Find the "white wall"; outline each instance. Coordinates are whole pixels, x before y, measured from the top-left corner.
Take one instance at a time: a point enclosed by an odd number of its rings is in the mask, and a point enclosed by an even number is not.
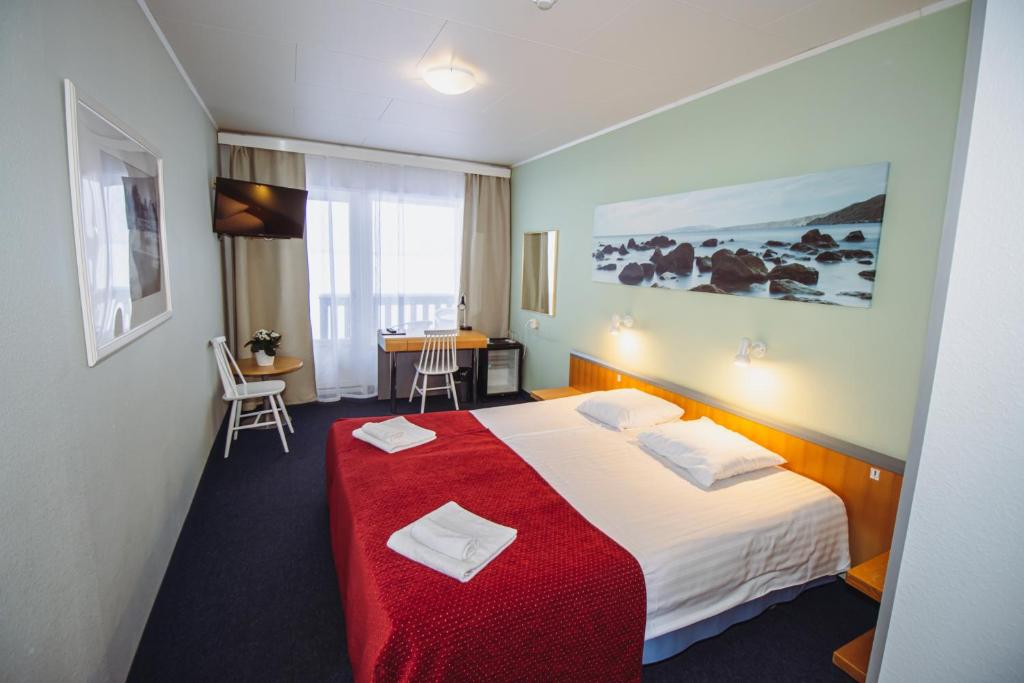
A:
[[[1024,296],[1019,288],[1024,240],[1024,7],[1022,0],[975,1],[972,32],[981,28],[980,59],[961,200],[934,379],[905,535],[898,529],[895,542],[904,546],[898,568],[889,568],[888,601],[883,603],[879,626],[885,648],[873,669],[882,681],[1010,681],[1024,678],[1024,588],[1020,574],[1024,561],[1024,367]]]
[[[0,534],[0,681],[124,680],[223,412],[217,393],[215,368],[205,341],[223,330],[217,242],[211,233],[209,182],[215,171],[215,131],[173,65],[135,0],[3,0],[0,4],[0,274]],[[86,366],[70,208],[62,87],[64,76],[117,115],[160,150],[164,156],[167,235],[174,306],[173,319],[90,369]]]

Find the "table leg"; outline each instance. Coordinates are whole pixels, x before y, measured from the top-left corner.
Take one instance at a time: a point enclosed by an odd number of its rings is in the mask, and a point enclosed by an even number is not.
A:
[[[389,378],[390,382],[390,411],[392,414],[397,413],[397,353],[392,351],[393,352],[389,352],[390,368]]]
[[[471,401],[473,406],[477,405],[478,397],[477,393],[478,377],[479,349],[473,349],[472,354],[471,371],[470,375],[471,383]]]

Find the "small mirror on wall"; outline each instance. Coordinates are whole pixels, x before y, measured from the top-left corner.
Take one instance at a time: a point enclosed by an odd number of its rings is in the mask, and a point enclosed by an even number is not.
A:
[[[522,309],[553,316],[555,311],[555,303],[558,233],[554,230],[524,233],[523,241],[523,263],[521,305]]]

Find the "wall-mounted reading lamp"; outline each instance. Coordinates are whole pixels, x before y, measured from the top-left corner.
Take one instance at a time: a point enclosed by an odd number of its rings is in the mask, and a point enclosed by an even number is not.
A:
[[[622,328],[626,328],[628,329],[633,328],[635,323],[633,317],[630,315],[619,316],[617,313],[612,316],[612,322],[610,332],[613,335],[618,335]]]
[[[737,353],[734,359],[735,366],[745,367],[751,365],[751,357],[758,358],[762,358],[766,355],[767,347],[763,341],[751,341],[751,338],[744,337],[740,341],[740,345]]]

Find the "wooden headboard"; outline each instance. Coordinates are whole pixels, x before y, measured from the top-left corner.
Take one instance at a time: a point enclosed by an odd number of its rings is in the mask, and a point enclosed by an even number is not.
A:
[[[786,467],[827,487],[841,497],[846,506],[849,522],[851,563],[855,565],[889,549],[893,531],[903,476],[895,470],[897,461],[873,464],[819,444],[778,427],[771,427],[754,420],[692,398],[680,387],[633,375],[597,360],[573,352],[570,356],[570,386],[584,392],[622,388],[637,388],[680,405],[685,410],[684,419],[695,419],[706,416],[783,456],[788,462]],[[880,470],[878,481],[871,480],[869,474],[872,465]]]

